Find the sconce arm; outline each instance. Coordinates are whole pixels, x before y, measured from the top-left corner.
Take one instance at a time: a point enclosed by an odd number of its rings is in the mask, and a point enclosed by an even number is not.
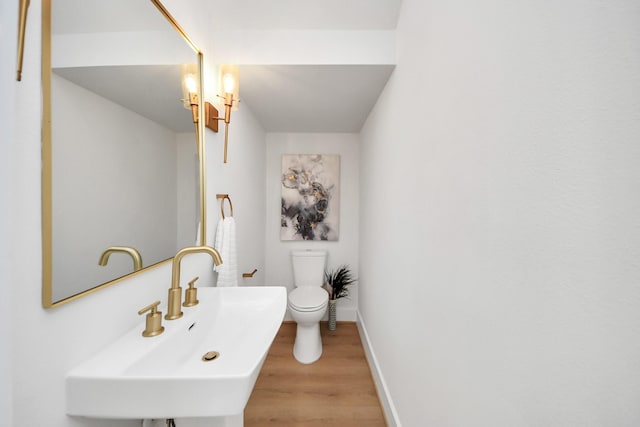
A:
[[[224,163],[227,163],[228,133],[228,129],[230,122],[231,110],[234,102],[233,93],[228,93],[224,96],[216,95],[219,97],[224,99],[225,111],[224,116],[219,116],[218,111],[213,105],[207,102],[205,104],[205,126],[218,133],[218,127],[217,122],[222,120],[225,124],[224,155]],[[240,100],[236,100],[236,102],[240,102]]]

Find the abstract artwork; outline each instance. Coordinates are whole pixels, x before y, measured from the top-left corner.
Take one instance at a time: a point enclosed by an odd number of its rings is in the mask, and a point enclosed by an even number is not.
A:
[[[340,200],[339,189],[340,156],[336,155],[283,155],[282,161],[281,194],[281,240],[317,240],[334,241],[338,240],[339,228],[339,204]]]

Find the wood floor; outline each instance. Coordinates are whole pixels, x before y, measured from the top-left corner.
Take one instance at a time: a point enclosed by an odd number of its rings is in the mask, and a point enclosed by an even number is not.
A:
[[[302,365],[294,359],[292,352],[296,328],[295,322],[285,322],[278,333],[268,355],[244,413],[244,427],[277,426],[338,426],[342,427],[355,426],[386,426],[385,420],[355,322],[339,322],[336,331],[328,331],[326,322],[321,323],[323,354],[319,361],[309,365]]]

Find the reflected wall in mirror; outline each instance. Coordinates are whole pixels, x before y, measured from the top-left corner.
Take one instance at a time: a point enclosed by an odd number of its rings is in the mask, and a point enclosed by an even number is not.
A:
[[[130,255],[139,252],[143,269],[169,259],[182,247],[195,244],[199,219],[199,183],[198,138],[190,110],[183,108],[180,70],[184,64],[200,64],[202,56],[171,17],[162,13],[163,7],[157,1],[141,0],[43,0],[43,305],[50,308],[115,282],[139,268]],[[113,247],[120,248],[105,255],[106,250]]]

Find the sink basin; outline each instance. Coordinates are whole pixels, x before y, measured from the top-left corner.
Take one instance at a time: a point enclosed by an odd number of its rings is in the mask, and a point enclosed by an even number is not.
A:
[[[286,309],[286,287],[206,287],[198,289],[199,305],[183,309],[183,318],[170,321],[162,320],[166,330],[159,336],[147,338],[141,336],[145,321],[69,373],[66,378],[67,414],[99,418],[129,419],[232,416],[242,413],[250,395],[269,348],[282,322]],[[219,356],[210,361],[203,361],[203,356],[210,352],[218,352]]]

